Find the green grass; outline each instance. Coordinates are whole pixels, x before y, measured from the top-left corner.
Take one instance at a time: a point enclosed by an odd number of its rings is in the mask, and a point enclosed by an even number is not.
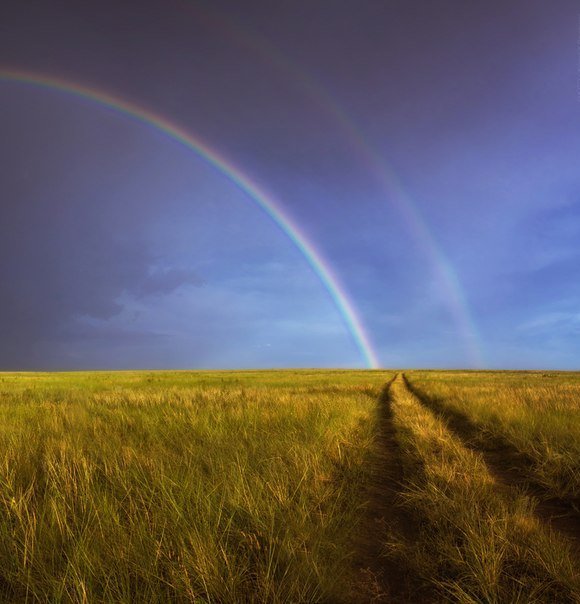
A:
[[[351,588],[352,534],[359,520],[366,459],[372,440],[377,396],[388,374],[364,372],[247,372],[243,373],[129,372],[125,373],[3,374],[0,380],[0,593],[6,601],[143,602],[189,601],[218,602],[339,601]]]

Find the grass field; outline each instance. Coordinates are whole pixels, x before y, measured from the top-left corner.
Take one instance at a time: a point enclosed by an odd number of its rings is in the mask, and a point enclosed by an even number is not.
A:
[[[237,372],[3,373],[0,377],[0,599],[7,602],[465,602],[580,602],[579,526],[580,464],[580,373],[336,371]]]

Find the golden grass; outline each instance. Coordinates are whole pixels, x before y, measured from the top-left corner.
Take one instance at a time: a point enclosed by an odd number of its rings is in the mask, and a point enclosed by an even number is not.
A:
[[[3,374],[0,378],[0,593],[4,601],[73,602],[290,602],[340,601],[351,587],[351,539],[360,519],[366,458],[372,441],[377,396],[388,375],[366,372],[130,373],[112,374]]]
[[[449,410],[467,415],[481,430],[480,437],[482,442],[499,437],[506,441],[530,459],[530,478],[553,492],[554,496],[580,498],[580,374],[559,372],[410,372],[409,377],[412,384],[430,397],[434,397]]]
[[[403,463],[405,479],[401,494],[402,503],[416,523],[418,534],[414,543],[395,537],[385,545],[385,554],[411,567],[420,579],[435,586],[439,592],[438,600],[466,603],[545,602],[577,602],[580,598],[580,580],[572,553],[565,540],[542,525],[533,516],[534,502],[517,490],[496,484],[479,455],[465,447],[459,439],[451,434],[441,420],[423,407],[399,376],[391,388],[392,411]]]
[[[535,518],[535,501],[517,489],[496,482],[480,455],[455,435],[397,379],[390,391],[391,416],[381,391],[394,373],[361,371],[160,372],[0,374],[0,602],[197,602],[202,603],[275,602],[364,602],[369,594],[396,593],[397,570],[417,584],[419,597],[464,603],[580,602],[580,577],[569,542]],[[537,461],[532,470],[557,493],[575,494],[580,438],[578,419],[580,376],[568,374],[409,372],[411,383],[453,412],[466,414],[478,427],[483,441],[499,435]],[[366,552],[356,551],[360,541],[373,553],[385,533],[384,555],[390,559],[382,576],[373,568],[356,568]],[[381,478],[390,481],[385,507],[367,499],[381,495]],[[375,535],[366,532],[377,510],[386,517]],[[380,579],[376,586],[364,584],[365,572]],[[395,479],[402,465],[403,484]],[[400,499],[402,514],[392,504]]]

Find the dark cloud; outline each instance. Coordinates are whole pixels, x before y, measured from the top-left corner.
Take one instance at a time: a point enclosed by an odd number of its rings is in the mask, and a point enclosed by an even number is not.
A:
[[[157,268],[151,270],[144,281],[140,284],[135,293],[141,296],[157,294],[167,294],[171,293],[183,285],[190,285],[198,287],[204,285],[205,281],[200,277],[196,271],[184,268],[165,268],[161,269]]]
[[[0,361],[6,366],[26,364],[38,341],[63,338],[80,315],[108,320],[123,308],[118,299],[124,293],[143,295],[171,292],[183,283],[199,284],[199,278],[189,270],[168,268],[154,269],[158,262],[145,238],[142,226],[152,219],[147,206],[123,195],[122,163],[130,167],[132,160],[125,155],[132,145],[126,143],[117,145],[114,132],[107,133],[111,138],[106,146],[99,131],[103,124],[76,126],[80,115],[65,111],[58,99],[47,97],[30,101],[30,95],[8,90],[2,118],[4,144],[0,146],[2,173],[1,190],[0,251]]]

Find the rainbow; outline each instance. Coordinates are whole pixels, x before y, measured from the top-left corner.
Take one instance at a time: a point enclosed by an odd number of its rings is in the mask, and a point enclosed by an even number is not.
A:
[[[330,296],[355,344],[360,352],[366,366],[370,368],[380,368],[379,362],[361,318],[341,281],[336,273],[299,227],[283,209],[279,202],[216,150],[212,148],[198,136],[193,135],[177,124],[136,104],[101,91],[62,79],[31,72],[0,69],[0,81],[12,82],[64,92],[74,96],[94,102],[156,129],[195,153],[232,182],[262,209],[291,241],[301,253]]]
[[[418,247],[422,249],[446,293],[447,303],[461,336],[471,365],[475,367],[485,367],[483,356],[481,338],[470,310],[466,295],[456,271],[439,243],[429,228],[417,205],[407,193],[396,174],[367,140],[336,100],[322,84],[279,50],[266,38],[253,31],[249,32],[246,27],[233,17],[206,6],[201,7],[185,1],[183,6],[194,12],[196,17],[218,30],[223,30],[228,37],[254,52],[266,62],[298,84],[316,105],[334,120],[359,156],[362,162],[374,175],[389,202],[394,205],[406,224]]]

